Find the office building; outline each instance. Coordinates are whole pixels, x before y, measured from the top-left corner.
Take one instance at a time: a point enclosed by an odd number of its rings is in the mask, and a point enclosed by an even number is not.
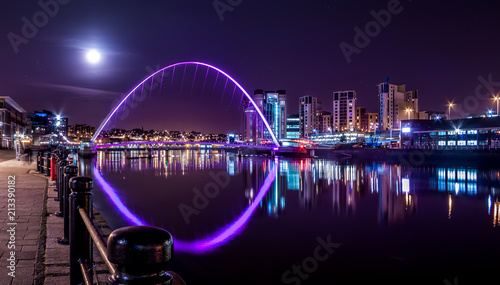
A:
[[[289,115],[287,118],[287,139],[299,139],[300,137],[300,123],[299,114],[292,114],[294,115]]]
[[[333,132],[332,125],[332,115],[330,112],[322,110],[318,110],[316,111],[316,115],[318,122],[318,124],[317,129],[319,133],[331,133]]]
[[[373,132],[379,129],[379,114],[377,113],[366,113],[365,115],[367,116],[368,120],[368,132]]]
[[[455,120],[403,120],[401,134],[401,147],[406,148],[444,149],[449,148],[474,149],[481,148],[500,148],[500,117],[480,117],[478,118],[470,118]]]
[[[333,129],[338,132],[354,131],[356,122],[355,114],[356,106],[356,93],[353,89],[348,91],[337,91],[333,93],[333,114],[332,112],[333,120]]]
[[[401,120],[415,118],[418,116],[419,109],[418,108],[418,90],[410,91],[406,91],[406,85],[396,85],[388,83],[388,77],[385,82],[378,85],[379,107],[379,130],[384,131],[400,129]]]
[[[254,93],[253,98],[257,106],[263,114],[273,132],[277,139],[286,138],[286,127],[287,123],[286,94],[286,90],[270,91],[265,91],[261,89],[257,89]],[[255,107],[246,99],[244,105],[245,109],[243,133],[243,140],[250,143],[259,143],[263,140],[272,140],[272,137],[262,121]]]
[[[316,113],[318,109],[318,98],[311,96],[304,96],[299,98],[299,107],[300,129],[300,138],[306,138],[315,131],[318,127],[318,118]]]
[[[40,138],[49,135],[59,135],[68,136],[68,117],[62,117],[51,112],[46,110],[41,111],[43,112],[36,111],[29,114],[29,118],[31,122],[31,131],[33,138],[33,143],[37,146],[40,142]]]
[[[17,103],[9,96],[0,96],[0,128],[1,148],[5,148],[10,149],[14,148],[16,138],[25,139],[29,134],[26,129],[27,123],[27,112]]]

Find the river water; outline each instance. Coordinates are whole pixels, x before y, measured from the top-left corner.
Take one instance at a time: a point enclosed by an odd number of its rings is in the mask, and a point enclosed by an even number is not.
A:
[[[238,157],[231,153],[212,150],[172,150],[156,152],[152,158],[129,158],[122,152],[101,152],[92,160],[81,161],[85,174],[95,177],[94,204],[113,229],[130,225],[149,225],[164,228],[174,236],[174,258],[168,269],[178,272],[188,284],[370,284],[377,280],[385,284],[456,284],[479,284],[485,278],[497,281],[500,246],[500,169],[460,167],[413,167],[377,162],[371,163],[342,160],[269,158],[260,156]]]

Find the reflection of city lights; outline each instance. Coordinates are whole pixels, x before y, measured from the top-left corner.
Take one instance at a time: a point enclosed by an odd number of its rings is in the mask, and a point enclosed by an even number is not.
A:
[[[450,193],[448,196],[448,201],[449,199],[448,203],[449,209],[448,218],[451,219],[452,207],[452,197]]]
[[[409,193],[410,191],[410,182],[409,178],[403,178],[402,181],[402,192],[405,193]]]

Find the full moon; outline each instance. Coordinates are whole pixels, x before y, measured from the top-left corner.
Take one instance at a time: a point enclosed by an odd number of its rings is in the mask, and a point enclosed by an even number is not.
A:
[[[100,53],[96,50],[91,50],[87,52],[86,56],[87,60],[89,63],[94,64],[98,63],[100,61],[101,57]]]

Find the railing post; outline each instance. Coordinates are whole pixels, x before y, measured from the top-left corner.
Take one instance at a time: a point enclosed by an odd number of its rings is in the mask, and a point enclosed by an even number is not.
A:
[[[92,268],[92,242],[88,231],[79,213],[79,208],[84,208],[86,211],[89,218],[92,218],[92,197],[91,190],[93,187],[93,180],[88,177],[74,177],[70,179],[69,185],[72,191],[70,198],[71,202],[70,219],[70,277],[71,285],[75,285],[83,283],[83,278],[80,266],[80,260],[87,265],[87,268]]]
[[[57,239],[59,244],[69,245],[69,231],[70,231],[69,227],[70,205],[69,200],[70,190],[69,183],[70,179],[77,176],[78,172],[78,166],[69,165],[64,168],[64,172],[62,194],[63,205],[64,227],[64,236]]]
[[[46,156],[45,165],[46,163],[45,167],[46,166],[45,172],[45,176],[50,176],[50,159],[51,155],[49,151],[47,151]]]
[[[173,238],[169,232],[159,228],[143,226],[132,226],[117,229],[110,234],[107,244],[108,258],[110,262],[116,265],[117,272],[109,277],[112,284],[152,284],[167,285],[172,284],[173,277],[167,272],[166,265],[172,259],[173,249]]]
[[[64,174],[64,168],[68,165],[68,161],[64,158],[60,158],[57,169],[57,187],[58,191],[59,207],[59,212],[55,214],[55,215],[59,217],[63,217],[63,212],[64,198],[63,200],[64,177],[63,172]]]
[[[37,164],[36,166],[37,172],[40,172],[41,167],[40,160],[41,162],[40,155],[41,157],[39,150],[37,153]]]
[[[44,169],[44,152],[40,152],[40,173],[43,173]]]

